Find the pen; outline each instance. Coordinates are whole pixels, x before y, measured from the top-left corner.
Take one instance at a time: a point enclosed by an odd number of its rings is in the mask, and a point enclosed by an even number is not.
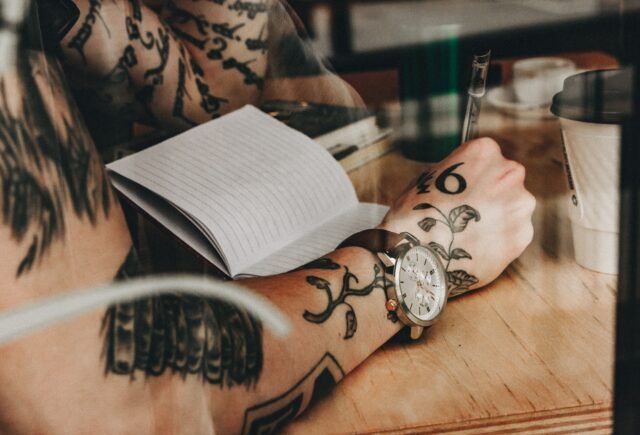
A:
[[[478,137],[478,122],[480,111],[481,98],[485,95],[486,84],[491,52],[490,50],[481,55],[474,55],[470,83],[468,89],[468,98],[462,131],[461,144]]]

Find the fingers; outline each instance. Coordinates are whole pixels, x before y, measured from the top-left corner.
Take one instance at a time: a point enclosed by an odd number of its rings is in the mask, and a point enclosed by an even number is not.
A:
[[[519,257],[533,239],[534,233],[532,222],[532,216],[536,206],[536,198],[525,188],[526,170],[524,166],[518,162],[505,158],[498,143],[490,138],[481,138],[462,144],[461,151],[467,159],[474,159],[484,162],[482,170],[490,183],[494,183],[494,198],[501,198],[505,202],[507,215],[510,215],[511,226],[507,231],[512,239],[509,244],[512,259]]]

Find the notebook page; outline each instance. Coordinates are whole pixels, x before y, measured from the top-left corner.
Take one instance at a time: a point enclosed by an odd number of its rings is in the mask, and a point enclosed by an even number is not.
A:
[[[360,203],[342,214],[325,223],[309,234],[297,240],[242,272],[239,276],[267,276],[286,272],[299,267],[334,250],[338,244],[354,233],[377,226],[382,220],[389,208],[383,205],[367,203]]]
[[[204,258],[219,269],[228,274],[226,267],[221,258],[212,245],[201,232],[197,229],[195,225],[177,209],[163,199],[156,195],[147,191],[142,187],[116,174],[111,174],[110,177],[113,186],[134,202],[161,225],[166,228],[171,230],[173,234]]]
[[[252,106],[246,107],[197,127],[148,149],[111,163],[108,168],[154,192],[188,213],[205,225],[215,237],[229,271],[233,275],[302,236],[321,223],[358,203],[352,184],[342,168],[327,151],[304,135],[288,127]]]

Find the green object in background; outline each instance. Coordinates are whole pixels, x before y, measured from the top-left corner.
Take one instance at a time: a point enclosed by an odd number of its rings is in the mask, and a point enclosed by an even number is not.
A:
[[[410,159],[432,162],[440,161],[459,145],[459,134],[461,125],[460,112],[460,97],[457,89],[458,77],[458,37],[449,36],[409,51],[403,56],[400,66],[400,87],[402,107],[402,124],[399,129],[398,141],[405,155]],[[449,26],[444,29],[450,34],[452,28]]]

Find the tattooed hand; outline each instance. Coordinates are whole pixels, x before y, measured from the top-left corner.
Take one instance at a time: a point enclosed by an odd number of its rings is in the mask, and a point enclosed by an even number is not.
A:
[[[395,203],[380,227],[395,232],[407,231],[419,238],[436,252],[447,270],[452,297],[488,283],[495,279],[509,263],[518,257],[532,240],[533,232],[531,218],[535,205],[535,199],[524,187],[525,169],[519,163],[505,159],[502,155],[498,144],[488,137],[466,143],[441,162],[422,174]]]

